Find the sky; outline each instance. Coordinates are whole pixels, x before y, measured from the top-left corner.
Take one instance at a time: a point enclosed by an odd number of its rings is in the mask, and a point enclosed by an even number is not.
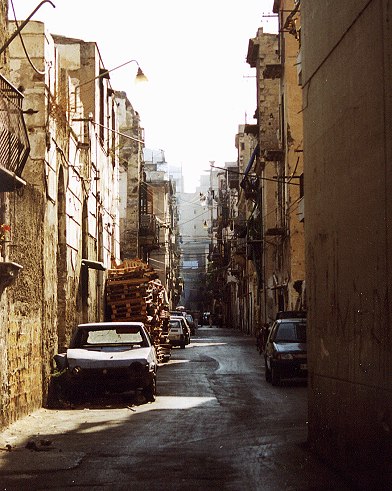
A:
[[[137,61],[148,79],[146,84],[134,84],[137,63],[131,63],[110,73],[112,88],[125,91],[134,108],[139,112],[144,130],[146,148],[163,150],[169,167],[182,167],[186,192],[193,192],[201,173],[209,168],[209,162],[214,161],[217,167],[237,160],[235,137],[240,124],[255,122],[253,117],[256,107],[256,88],[255,71],[246,62],[249,39],[256,36],[258,28],[263,27],[264,32],[277,32],[277,19],[272,14],[273,0],[246,0],[242,3],[225,0],[112,0],[103,2],[95,0],[52,0],[55,8],[49,3],[43,4],[32,19],[42,21],[50,33],[96,42],[106,69],[110,70],[132,59]],[[29,16],[39,4],[40,0],[9,0],[9,18],[13,19],[12,2],[18,19],[22,20]]]

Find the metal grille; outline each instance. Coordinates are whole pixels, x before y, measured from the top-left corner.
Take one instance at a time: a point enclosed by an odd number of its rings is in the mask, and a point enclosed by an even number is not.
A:
[[[158,233],[158,225],[156,217],[154,214],[142,214],[140,217],[140,233],[143,235],[157,235]]]
[[[22,111],[22,105],[23,95],[7,81],[4,77],[0,75],[0,166],[20,177],[28,157],[30,148],[27,132]]]

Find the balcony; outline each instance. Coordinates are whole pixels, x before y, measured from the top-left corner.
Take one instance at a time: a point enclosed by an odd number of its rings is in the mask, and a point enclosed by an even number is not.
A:
[[[141,246],[154,248],[159,246],[159,224],[157,218],[155,214],[143,214],[140,216],[139,241]]]
[[[8,192],[20,188],[26,184],[21,175],[27,160],[30,151],[30,147],[22,110],[22,105],[23,95],[2,76],[0,74],[0,192]]]

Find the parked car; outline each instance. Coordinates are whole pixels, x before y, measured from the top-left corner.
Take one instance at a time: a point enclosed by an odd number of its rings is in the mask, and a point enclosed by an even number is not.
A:
[[[192,315],[187,313],[185,314],[185,318],[190,328],[191,334],[194,335],[196,331],[195,323]]]
[[[71,395],[91,389],[100,389],[112,392],[124,392],[130,390],[141,389],[147,401],[153,402],[156,396],[157,360],[155,348],[142,322],[102,322],[78,325],[66,353],[56,355],[55,359],[58,369],[67,371],[69,387]]]
[[[180,311],[174,310],[176,311],[170,311],[170,315],[173,316],[180,317],[184,317],[186,316],[186,312],[181,310]]]
[[[276,315],[276,320],[279,319],[287,319],[297,318],[302,319],[306,318],[306,311],[279,311]]]
[[[270,330],[267,340],[264,353],[265,361],[265,374],[266,380],[274,385],[279,385],[282,379],[287,378],[307,378],[307,356],[306,333],[306,318],[289,318],[278,318],[273,324]]]
[[[182,323],[184,324],[189,336],[190,337],[192,333],[191,330],[191,328],[186,317],[186,313],[184,312],[173,312],[175,313],[171,313],[170,318],[180,318]]]
[[[173,346],[179,346],[184,349],[186,345],[190,344],[190,330],[188,326],[184,317],[178,316],[171,316],[169,322],[169,332],[168,337],[169,343]]]

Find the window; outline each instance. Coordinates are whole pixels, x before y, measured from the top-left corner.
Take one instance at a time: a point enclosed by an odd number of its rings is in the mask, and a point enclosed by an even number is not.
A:
[[[306,324],[301,322],[302,323],[294,322],[283,322],[278,325],[274,339],[274,341],[281,342],[306,342]]]

